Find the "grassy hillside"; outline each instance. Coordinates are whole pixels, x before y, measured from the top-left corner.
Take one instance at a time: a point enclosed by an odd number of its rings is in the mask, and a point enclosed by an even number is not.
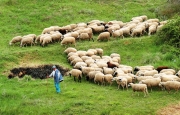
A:
[[[5,115],[10,114],[79,114],[103,114],[101,115],[109,114],[113,115],[118,114],[125,114],[129,115],[133,114],[156,114],[157,110],[171,103],[178,103],[180,94],[167,94],[167,92],[161,91],[158,89],[154,89],[147,98],[143,98],[143,94],[140,93],[140,96],[131,96],[132,91],[130,88],[128,91],[116,90],[117,86],[115,83],[110,87],[105,87],[92,83],[83,80],[82,83],[75,83],[72,78],[66,76],[64,81],[61,86],[63,92],[59,95],[55,94],[54,87],[52,79],[44,80],[32,80],[27,76],[21,80],[15,79],[7,79],[7,75],[12,68],[38,65],[45,64],[58,64],[67,68],[72,68],[66,60],[66,56],[63,52],[66,48],[58,43],[48,45],[47,47],[35,46],[22,48],[17,45],[13,46],[9,46],[9,41],[15,36],[20,35],[24,35],[33,33],[37,35],[41,34],[42,30],[47,27],[56,25],[63,26],[70,24],[82,22],[87,22],[96,19],[105,21],[116,20],[120,20],[124,22],[129,22],[133,16],[146,15],[150,18],[155,18],[155,12],[159,6],[163,5],[167,1],[161,0],[140,0],[113,0],[109,1],[105,0],[59,0],[45,0],[0,0],[0,24],[1,28],[0,35],[0,66],[1,64],[0,73],[1,71],[0,80],[0,113]],[[143,65],[152,65],[156,67],[162,65],[166,65],[176,69],[180,69],[180,58],[169,52],[164,53],[166,47],[157,45],[154,42],[154,36],[146,36],[142,37],[119,39],[113,39],[112,37],[110,42],[84,41],[77,42],[76,50],[86,50],[90,48],[94,48],[101,47],[104,51],[104,55],[109,55],[112,53],[119,53],[121,56],[122,62],[120,63],[132,66]],[[97,35],[93,36],[96,40]]]

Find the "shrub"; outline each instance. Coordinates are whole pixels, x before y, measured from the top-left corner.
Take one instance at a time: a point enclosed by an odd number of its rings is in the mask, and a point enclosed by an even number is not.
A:
[[[180,17],[176,16],[172,19],[170,20],[169,20],[167,24],[157,33],[156,38],[156,43],[159,44],[166,44],[174,47],[178,49],[180,46]]]
[[[171,18],[175,15],[177,14],[178,16],[180,13],[180,7],[179,9],[180,5],[180,1],[178,0],[168,0],[165,5],[161,5],[163,6],[157,8],[155,12],[157,16],[159,19],[163,19],[163,20]]]

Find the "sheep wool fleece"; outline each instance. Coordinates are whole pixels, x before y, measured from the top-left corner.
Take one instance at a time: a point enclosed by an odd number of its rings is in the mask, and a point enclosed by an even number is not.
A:
[[[57,69],[55,70],[54,79],[54,83],[56,90],[57,93],[60,93],[61,92],[60,88],[59,75],[61,74],[59,70]]]

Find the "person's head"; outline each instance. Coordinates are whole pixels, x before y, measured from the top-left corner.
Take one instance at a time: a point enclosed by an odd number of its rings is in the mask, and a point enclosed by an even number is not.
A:
[[[52,67],[54,71],[56,68],[56,66],[54,65]]]

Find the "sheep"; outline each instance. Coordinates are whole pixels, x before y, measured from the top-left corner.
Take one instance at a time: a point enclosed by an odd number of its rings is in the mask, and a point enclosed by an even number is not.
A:
[[[122,27],[124,28],[119,29],[123,31],[123,36],[130,36],[130,28],[128,27]]]
[[[120,57],[120,54],[116,53],[111,53],[110,56],[111,58],[116,57]]]
[[[98,83],[98,86],[99,84],[104,85],[104,74],[100,72],[96,74],[94,78],[94,83]]]
[[[154,68],[154,66],[148,65],[144,66],[138,66],[134,67],[134,71],[145,70],[153,70]]]
[[[82,72],[84,76],[89,75],[87,74],[91,71],[94,71],[94,68],[90,67],[87,67],[81,66],[80,69]]]
[[[47,27],[49,28],[44,28],[42,32],[42,34],[51,33],[49,32],[54,31],[54,28],[52,27]]]
[[[78,50],[76,53],[80,56],[78,57],[86,56],[87,52],[88,51]]]
[[[99,48],[96,48],[97,52],[97,56],[98,54],[101,58],[103,54],[103,49]]]
[[[159,85],[162,89],[165,88],[168,92],[168,94],[171,89],[172,89],[176,90],[175,94],[180,88],[180,82],[176,81],[168,81],[166,82],[160,82]]]
[[[108,61],[107,63],[109,69],[110,68],[118,67],[118,65],[117,65],[112,62]]]
[[[91,64],[90,62],[89,67],[98,68],[100,68],[96,65],[98,64],[92,63]]]
[[[51,36],[47,36],[43,39],[42,46],[48,45],[46,44],[51,43],[52,43],[52,37]]]
[[[83,60],[79,57],[78,57],[74,59],[69,63],[74,66],[77,62],[83,62]]]
[[[148,96],[148,92],[147,85],[145,84],[137,84],[129,83],[129,84],[132,88],[133,92],[138,91],[144,92],[144,96],[145,98],[147,94]],[[132,93],[132,95],[133,95],[133,94]]]
[[[80,69],[81,66],[87,67],[87,64],[84,62],[78,62],[72,67],[75,69]]]
[[[84,55],[86,56],[81,56],[81,58],[84,62],[88,59],[92,59],[93,58],[88,56]]]
[[[113,77],[112,74],[105,74],[104,77],[104,83],[106,86],[106,83],[109,83],[110,87],[112,85],[112,81]]]
[[[90,50],[89,49],[86,53],[86,55],[92,57],[90,56],[94,55],[94,52]]]
[[[104,32],[105,28],[102,24],[101,26],[91,26],[93,33],[96,33],[94,34]]]
[[[169,67],[167,66],[159,66],[155,69],[159,72],[158,73],[162,70],[165,69],[169,69]]]
[[[124,38],[123,33],[123,31],[121,30],[112,30],[112,37],[116,38],[119,37],[120,37]]]
[[[138,17],[140,17],[144,20],[143,21],[147,20],[149,18],[145,15],[143,15]]]
[[[152,87],[159,86],[159,84],[161,81],[161,79],[159,78],[155,78],[151,79],[148,79],[142,80],[138,83],[142,84],[146,84],[148,88],[149,86],[151,89],[151,93],[152,91]]]
[[[113,76],[115,77],[120,75],[124,75],[125,74],[123,70],[120,68],[113,68],[114,70]]]
[[[176,74],[176,76],[180,77],[180,69]]]
[[[79,33],[80,32],[70,32],[70,36],[76,38],[74,39],[78,39]]]
[[[128,91],[127,78],[122,77],[118,79],[120,82],[120,84],[123,89],[123,91],[125,86]]]
[[[141,80],[151,79],[155,78],[152,76],[135,76],[136,81],[139,83]]]
[[[61,41],[61,45],[67,44],[66,45],[70,44],[74,44],[74,46],[76,46],[76,42],[74,37],[67,37],[63,38],[63,40]]]
[[[94,43],[94,38],[93,40],[92,35],[89,34],[91,33],[80,33],[78,37],[78,39],[83,40],[89,40],[90,41],[92,39]]]
[[[149,31],[148,35],[150,35],[156,32],[157,28],[157,26],[156,25],[152,25],[149,27]]]
[[[156,70],[147,70],[139,74],[142,76],[153,76],[154,74],[158,74],[158,71]]]
[[[70,77],[73,76],[74,78],[74,80],[75,82],[77,77],[79,83],[80,81],[81,83],[82,73],[80,70],[76,69],[72,69],[69,73]]]
[[[73,61],[75,58],[79,58],[79,56],[77,55],[73,55],[69,57],[67,58],[69,59],[67,59],[69,63]]]
[[[132,37],[139,35],[142,36],[143,32],[143,28],[139,27],[137,27],[133,29],[131,34],[131,38]]]
[[[95,60],[97,59],[101,59],[101,57],[97,55],[92,55],[91,58]]]
[[[102,73],[99,71],[91,71],[87,74],[86,79],[88,81],[92,81],[93,80],[94,82],[95,75],[98,73]]]
[[[15,36],[17,37],[13,37],[11,41],[10,40],[9,45],[15,44],[16,43],[21,42],[22,38],[22,36]]]
[[[110,33],[108,32],[104,32],[100,33],[97,39],[97,41],[101,41],[105,40],[109,41],[110,39]]]
[[[127,69],[128,73],[133,73],[133,67],[126,65],[121,64],[117,67],[119,68],[123,68]]]
[[[77,52],[77,49],[72,47],[68,47],[68,48],[64,50],[64,53],[69,54],[71,52]]]
[[[106,74],[110,74],[113,75],[114,71],[112,68],[103,67],[103,72],[106,76]]]
[[[52,41],[55,42],[60,42],[61,38],[62,38],[62,34],[58,32],[59,33],[56,32],[50,35],[52,37]]]
[[[123,77],[114,77],[112,78],[112,81],[116,81],[117,85],[118,85],[118,88],[117,88],[118,91],[120,89],[121,83],[123,83],[122,85],[125,86],[123,85],[124,83],[123,84],[124,80],[126,79],[126,81],[128,80],[126,78],[124,79],[123,82],[121,82],[121,80]],[[126,82],[127,85],[127,82]],[[123,88],[123,89],[125,89]]]
[[[99,61],[95,60],[95,62],[99,68],[108,67],[107,63],[103,61]]]
[[[159,72],[161,73],[165,73],[169,71],[174,75],[176,72],[174,69],[163,69]]]
[[[88,59],[86,61],[85,59],[85,63],[88,65],[86,66],[91,66],[89,65],[94,63],[94,59]]]
[[[176,81],[180,81],[180,78],[175,75],[167,75],[161,74],[160,77],[162,82],[170,81],[175,80]]]
[[[69,58],[71,56],[78,56],[79,58],[79,55],[75,52],[71,52],[69,53],[68,53],[67,57]]]
[[[27,46],[29,43],[31,46],[34,45],[34,38],[32,37],[23,37],[21,41],[20,47],[23,47],[25,44]]]

